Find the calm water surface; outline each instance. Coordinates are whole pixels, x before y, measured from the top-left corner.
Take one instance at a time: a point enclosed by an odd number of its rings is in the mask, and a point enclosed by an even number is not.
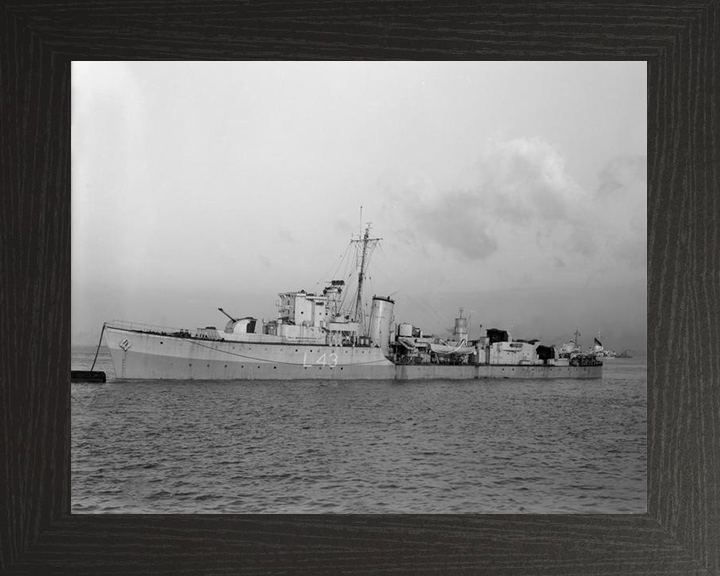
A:
[[[72,513],[646,513],[646,359],[606,360],[603,380],[424,382],[225,382],[116,382],[107,349],[102,347],[96,368],[108,372],[108,384],[72,384]],[[95,348],[73,348],[73,369],[89,369]]]

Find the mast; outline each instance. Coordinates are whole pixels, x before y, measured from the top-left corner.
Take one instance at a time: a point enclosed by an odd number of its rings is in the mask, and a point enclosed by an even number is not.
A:
[[[357,244],[362,243],[362,248],[358,273],[358,284],[355,307],[355,320],[359,322],[362,335],[365,335],[365,330],[362,303],[362,291],[366,268],[369,261],[370,252],[382,238],[369,238],[371,223],[368,223],[363,236],[351,242]]]
[[[574,342],[576,348],[578,345],[578,338],[581,334],[579,332],[577,328],[574,334],[575,337]]]

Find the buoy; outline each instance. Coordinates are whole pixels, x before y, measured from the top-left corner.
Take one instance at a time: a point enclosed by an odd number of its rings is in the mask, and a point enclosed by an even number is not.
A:
[[[101,371],[89,371],[71,370],[71,382],[81,382],[102,383],[106,383],[106,376],[105,372]]]

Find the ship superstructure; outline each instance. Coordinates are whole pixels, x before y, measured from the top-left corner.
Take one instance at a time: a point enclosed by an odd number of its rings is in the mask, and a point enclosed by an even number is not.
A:
[[[255,380],[294,379],[393,380],[507,378],[601,378],[603,364],[594,358],[579,354],[576,350],[556,352],[554,347],[545,346],[536,340],[513,340],[508,331],[492,328],[474,340],[469,338],[468,320],[460,310],[451,336],[444,338],[425,334],[422,329],[408,322],[395,323],[393,298],[373,295],[368,319],[363,312],[363,282],[371,248],[381,239],[371,238],[369,224],[363,234],[353,241],[359,248],[358,283],[354,300],[349,307],[343,307],[345,280],[331,280],[319,294],[303,290],[283,292],[278,295],[276,319],[267,321],[249,316],[237,318],[219,308],[228,319],[223,329],[212,326],[192,330],[174,329],[115,321],[105,322],[104,331],[118,379],[199,379]]]
[[[613,350],[605,348],[600,340],[599,341],[599,336],[594,338],[593,348],[587,353],[591,354],[597,358],[618,358],[618,353]]]

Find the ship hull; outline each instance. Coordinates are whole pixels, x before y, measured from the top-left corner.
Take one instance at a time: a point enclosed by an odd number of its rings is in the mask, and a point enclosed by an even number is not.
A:
[[[105,335],[118,379],[219,380],[417,380],[443,379],[462,380],[487,379],[596,379],[602,377],[602,366],[508,365],[397,365],[386,359],[379,348],[361,347],[337,347],[313,344],[270,344],[181,338],[165,335],[106,327]]]

